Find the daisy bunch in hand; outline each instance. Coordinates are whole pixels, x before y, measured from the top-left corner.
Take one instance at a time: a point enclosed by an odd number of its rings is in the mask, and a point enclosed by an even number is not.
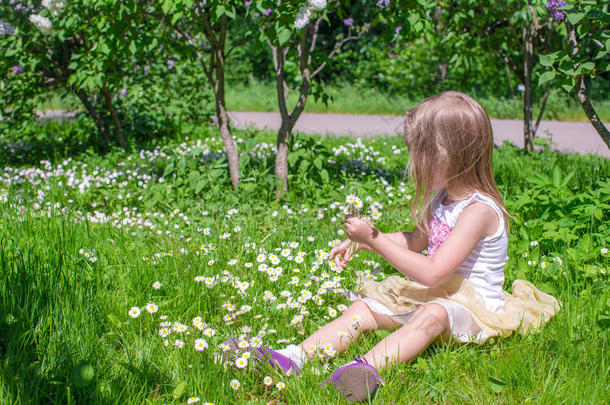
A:
[[[363,222],[369,224],[373,229],[372,220],[380,219],[382,204],[372,201],[371,197],[367,197],[365,201],[371,203],[368,211],[370,216],[363,216],[362,213],[365,212],[364,201],[354,194],[350,194],[346,196],[345,205],[340,207],[345,215],[346,231],[348,224],[355,222]],[[332,250],[330,256],[331,261],[335,256],[335,263],[341,267],[348,267],[347,263],[354,253],[364,246],[352,237],[344,241]]]

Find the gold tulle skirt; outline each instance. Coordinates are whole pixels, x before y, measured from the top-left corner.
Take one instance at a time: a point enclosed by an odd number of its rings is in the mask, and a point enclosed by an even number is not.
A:
[[[365,301],[372,300],[383,305],[394,315],[408,315],[425,303],[436,302],[448,309],[451,325],[456,330],[462,327],[458,322],[464,322],[464,316],[453,319],[453,312],[449,309],[460,308],[457,312],[469,313],[473,320],[482,331],[469,340],[459,339],[463,341],[473,341],[482,345],[489,337],[497,336],[506,337],[517,331],[523,335],[531,330],[537,330],[560,310],[560,303],[552,296],[541,291],[528,281],[517,279],[512,284],[512,294],[504,291],[505,305],[503,312],[494,312],[486,307],[482,296],[477,292],[473,283],[458,274],[454,274],[438,286],[431,288],[399,276],[391,276],[379,282],[363,278],[359,280],[359,288],[353,299],[362,297]]]

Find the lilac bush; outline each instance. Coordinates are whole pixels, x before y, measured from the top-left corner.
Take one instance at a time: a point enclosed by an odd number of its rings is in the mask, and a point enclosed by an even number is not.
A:
[[[547,8],[551,13],[552,17],[557,21],[562,21],[565,17],[565,13],[562,11],[557,9],[568,5],[567,1],[561,0],[548,0],[547,7]]]

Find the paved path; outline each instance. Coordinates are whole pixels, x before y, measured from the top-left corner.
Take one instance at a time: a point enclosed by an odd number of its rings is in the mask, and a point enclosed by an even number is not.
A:
[[[342,135],[368,137],[378,135],[402,134],[402,116],[333,114],[304,113],[299,119],[295,127],[295,131],[327,135]],[[589,153],[596,154],[610,158],[610,150],[605,144],[589,122],[576,122],[542,121],[536,135],[546,137],[547,130],[552,135],[552,139],[556,144],[553,149],[566,153]],[[239,128],[251,125],[257,128],[267,128],[277,130],[281,122],[279,113],[261,112],[231,112],[229,115],[233,125]],[[505,120],[491,119],[494,135],[494,141],[498,146],[507,140],[523,148],[523,122],[516,120]]]

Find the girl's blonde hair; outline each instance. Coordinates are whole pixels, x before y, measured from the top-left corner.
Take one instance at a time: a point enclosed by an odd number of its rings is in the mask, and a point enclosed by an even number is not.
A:
[[[430,190],[435,180],[435,173],[443,173],[443,183],[449,197],[458,200],[466,198],[476,190],[490,197],[504,214],[504,226],[508,228],[508,213],[496,185],[492,171],[493,137],[490,121],[484,109],[471,97],[455,91],[448,91],[426,99],[406,114],[404,133],[405,142],[410,152],[408,169],[417,186],[412,208],[412,215],[417,225],[428,231],[427,222],[433,192]]]

